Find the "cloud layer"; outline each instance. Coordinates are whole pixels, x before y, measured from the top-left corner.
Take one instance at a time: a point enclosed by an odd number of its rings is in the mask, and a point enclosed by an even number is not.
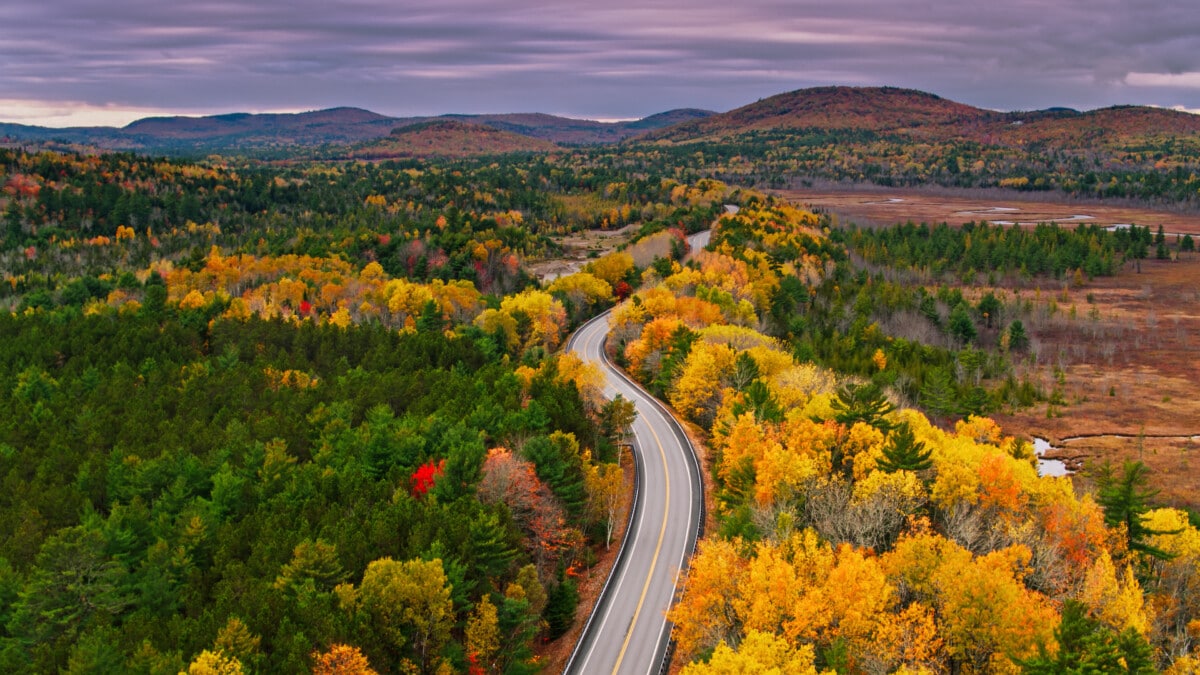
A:
[[[598,118],[639,117],[679,106],[726,110],[781,91],[822,84],[891,85],[918,88],[970,104],[1000,109],[1028,109],[1060,105],[1084,109],[1127,102],[1200,109],[1200,15],[1188,0],[1113,0],[913,2],[909,0],[842,0],[838,3],[777,0],[664,2],[652,0],[537,2],[526,0],[353,1],[303,0],[194,0],[185,4],[155,0],[57,0],[0,5],[0,119],[11,120],[41,106],[51,109],[155,110],[205,113],[235,110],[302,110],[349,104],[391,114],[539,111]],[[4,101],[27,101],[32,107],[5,106]]]

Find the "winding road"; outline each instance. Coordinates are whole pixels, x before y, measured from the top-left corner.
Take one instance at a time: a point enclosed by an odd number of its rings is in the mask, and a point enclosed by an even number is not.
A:
[[[703,519],[703,491],[698,460],[685,433],[665,407],[614,367],[603,350],[611,315],[607,312],[584,324],[572,337],[567,348],[600,368],[606,379],[604,394],[611,399],[618,393],[635,404],[638,414],[632,428],[637,480],[630,521],[612,572],[564,672],[646,675],[663,671],[668,663],[671,625],[664,616],[672,603],[686,563],[694,549]],[[693,251],[707,243],[707,232],[692,236]]]

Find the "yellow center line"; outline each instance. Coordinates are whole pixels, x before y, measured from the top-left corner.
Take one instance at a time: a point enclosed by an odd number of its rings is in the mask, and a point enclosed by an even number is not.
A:
[[[632,620],[627,631],[625,638],[612,672],[617,673],[625,655],[644,603],[654,573],[661,549],[667,526],[670,501],[670,483],[664,448],[652,425],[647,419],[646,424],[652,435],[659,450],[664,469],[665,489],[664,514],[662,523],[650,569],[648,573]]]

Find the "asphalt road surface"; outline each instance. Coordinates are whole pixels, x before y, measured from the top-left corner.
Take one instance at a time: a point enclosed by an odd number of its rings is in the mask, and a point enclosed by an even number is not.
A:
[[[631,521],[613,570],[564,673],[645,674],[658,673],[666,661],[671,627],[665,616],[674,599],[686,563],[694,549],[703,515],[703,494],[698,462],[684,431],[664,407],[615,368],[604,355],[603,346],[609,330],[609,313],[604,313],[577,330],[567,348],[599,366],[606,378],[605,395],[611,399],[618,393],[635,404],[638,415],[632,429],[638,479]]]

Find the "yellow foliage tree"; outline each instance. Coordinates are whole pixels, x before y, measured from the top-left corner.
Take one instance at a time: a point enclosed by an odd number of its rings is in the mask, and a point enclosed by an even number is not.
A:
[[[500,648],[499,637],[499,627],[496,608],[492,603],[488,595],[484,594],[478,603],[468,619],[465,631],[466,641],[466,648],[468,655],[483,672],[495,672],[494,660]]]
[[[726,378],[733,368],[737,353],[727,345],[696,342],[688,355],[678,381],[669,393],[669,399],[673,406],[688,418],[707,424],[713,419],[720,403],[720,393]]]
[[[590,517],[604,525],[606,536],[606,548],[610,547],[615,528],[618,521],[618,515],[624,494],[624,474],[619,465],[611,463],[595,464],[589,462],[585,464],[585,488],[587,493]]]
[[[868,648],[880,622],[889,619],[889,611],[895,597],[895,590],[888,581],[876,558],[868,556],[844,543],[836,552],[832,567],[807,569],[810,580],[807,590],[792,602],[792,620],[785,625],[786,634],[794,641],[813,641],[830,646],[836,641],[845,641],[851,654]]]
[[[393,279],[382,286],[375,295],[377,304],[387,309],[386,324],[401,328],[405,326],[410,318],[415,319],[423,310],[427,302],[435,298],[429,287],[402,279]]]
[[[782,633],[784,625],[793,615],[789,599],[798,597],[804,593],[806,584],[792,563],[786,546],[778,546],[763,542],[755,546],[755,554],[749,561],[744,575],[740,581],[737,595],[732,601],[732,607],[746,631],[759,631],[771,634]]]
[[[814,394],[832,392],[835,385],[835,379],[832,372],[810,363],[792,365],[770,376],[768,384],[784,409],[802,408]],[[760,363],[760,373],[763,367]]]
[[[345,307],[340,307],[329,316],[328,322],[333,325],[343,329],[349,327],[352,322],[352,319],[349,310]]]
[[[500,312],[513,318],[517,327],[522,351],[538,345],[552,351],[557,348],[567,324],[565,311],[562,304],[547,292],[536,290],[527,290],[520,293],[506,297],[501,301]],[[520,330],[522,322],[516,320],[519,316],[528,321],[528,329]]]
[[[977,558],[954,542],[935,534],[923,532],[903,538],[882,560],[889,576],[902,583],[915,594],[917,599],[935,609],[940,618],[941,634],[947,655],[971,672],[1017,672],[1013,658],[1025,658],[1034,654],[1038,643],[1050,644],[1059,618],[1047,598],[1025,587],[1024,580],[1032,554],[1026,547],[1017,545]]]
[[[191,290],[179,303],[180,308],[184,310],[198,309],[203,307],[207,304],[203,294],[197,290]]]
[[[1117,632],[1132,629],[1144,636],[1149,632],[1150,623],[1144,605],[1142,588],[1134,576],[1132,568],[1128,566],[1118,571],[1108,551],[1103,551],[1086,573],[1078,599],[1086,605],[1094,617]]]
[[[429,290],[445,317],[454,322],[467,322],[475,318],[482,309],[482,295],[470,281],[460,280],[445,282],[439,279],[432,282],[429,286]]]
[[[772,634],[758,631],[750,631],[735,650],[723,641],[717,645],[708,663],[690,663],[681,670],[683,675],[816,675],[818,672],[814,664],[814,649],[809,645],[794,647],[784,640]]]
[[[236,659],[244,663],[252,660],[259,651],[261,637],[253,634],[239,617],[230,617],[225,626],[219,631],[214,643],[214,650]]]
[[[652,317],[657,318],[674,315],[677,299],[675,295],[665,288],[655,287],[640,292],[636,295],[645,311]]]
[[[485,310],[476,317],[473,324],[489,334],[502,333],[509,344],[516,344],[518,338],[517,333],[517,322],[515,318],[508,314],[496,309],[489,308]]]
[[[767,441],[757,449],[758,455],[755,462],[755,501],[760,506],[769,506],[782,496],[786,497],[799,493],[803,485],[813,478],[824,473],[824,468],[815,455],[791,451],[775,440]]]
[[[575,352],[565,352],[558,355],[556,363],[560,381],[574,383],[580,395],[591,410],[598,410],[604,403],[603,387],[604,381],[604,376],[595,364],[583,361]]]
[[[621,282],[625,280],[628,274],[634,267],[633,257],[627,252],[612,252],[592,261],[583,270],[608,283],[611,289]]]
[[[239,660],[220,651],[203,650],[189,665],[185,675],[240,675],[244,672],[242,664]]]
[[[449,585],[440,559],[425,561],[419,559],[401,562],[384,558],[372,562],[368,565],[357,593],[359,602],[372,618],[377,630],[397,649],[409,645],[422,671],[429,672],[432,661],[449,638],[455,620]]]
[[[587,272],[580,272],[557,278],[547,287],[547,291],[553,294],[560,293],[568,299],[574,306],[577,314],[581,314],[590,308],[611,300],[613,296],[613,286],[607,281]]]
[[[368,660],[356,646],[334,643],[325,653],[313,652],[312,657],[314,661],[312,675],[378,675],[376,671],[371,667]]]
[[[877,643],[876,657],[889,671],[919,673],[944,672],[943,642],[938,633],[938,628],[933,610],[919,602],[913,602],[897,615],[881,622],[876,633]]]
[[[731,604],[739,594],[739,586],[746,564],[733,541],[719,539],[703,540],[690,563],[683,593],[676,604],[668,613],[668,617],[675,625],[674,633],[680,655],[686,659],[723,641],[735,640],[741,633],[740,621]]]

